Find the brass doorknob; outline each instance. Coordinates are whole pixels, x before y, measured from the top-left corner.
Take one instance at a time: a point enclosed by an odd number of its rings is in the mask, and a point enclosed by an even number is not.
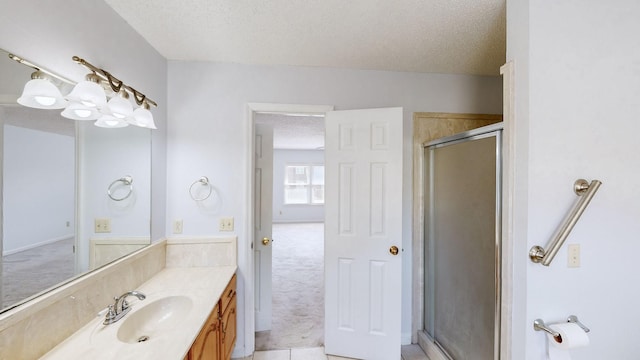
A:
[[[395,246],[391,246],[389,250],[390,253],[395,256],[396,255],[399,253],[399,249],[398,247],[394,245]]]
[[[269,245],[270,241],[270,239],[266,237],[265,236],[262,240],[262,244],[265,246]]]

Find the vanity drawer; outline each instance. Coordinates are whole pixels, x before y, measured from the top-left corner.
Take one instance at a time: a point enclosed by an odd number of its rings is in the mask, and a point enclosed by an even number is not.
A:
[[[235,298],[236,292],[236,275],[234,274],[222,295],[220,301],[220,310],[221,314],[224,313],[231,301]]]

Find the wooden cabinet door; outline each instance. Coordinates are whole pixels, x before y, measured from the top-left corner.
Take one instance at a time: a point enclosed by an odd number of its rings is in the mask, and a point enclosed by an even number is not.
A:
[[[236,294],[236,289],[237,279],[235,273],[227,285],[227,286],[220,299],[220,313],[224,313],[229,305],[232,299],[234,299]]]
[[[200,333],[194,342],[189,352],[188,357],[184,360],[216,360],[220,359],[220,347],[221,341],[220,337],[219,314],[219,305],[216,305]]]
[[[236,339],[236,311],[237,307],[236,292],[236,276],[235,273],[227,286],[221,298],[213,310],[208,319],[192,346],[184,360],[230,360],[232,351],[234,347]]]
[[[222,315],[221,326],[221,342],[222,360],[230,360],[233,349],[235,344],[236,338],[236,312],[237,306],[236,297],[234,296],[229,303],[226,308]]]

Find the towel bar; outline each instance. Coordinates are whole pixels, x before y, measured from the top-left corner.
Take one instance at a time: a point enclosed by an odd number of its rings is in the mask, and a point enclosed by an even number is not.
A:
[[[107,193],[110,198],[115,201],[121,201],[126,199],[132,194],[133,190],[133,184],[132,186],[133,179],[129,174],[123,177],[115,180],[108,186]],[[123,185],[128,187],[128,191],[125,195],[118,197],[114,196],[112,192],[115,192],[116,186],[118,183],[122,183]]]
[[[574,192],[581,197],[570,212],[554,237],[549,243],[546,250],[540,246],[534,246],[530,249],[529,256],[534,263],[542,263],[545,267],[549,265],[559,250],[584,211],[602,183],[598,180],[592,180],[590,184],[585,179],[578,179],[574,184]]]
[[[203,201],[209,198],[212,193],[213,189],[212,185],[209,181],[208,177],[204,176],[202,176],[197,180],[193,182],[189,188],[189,193],[191,197],[194,201]],[[195,191],[194,193],[194,186],[196,185],[198,184],[207,188],[207,191],[205,195],[198,197],[196,193]]]

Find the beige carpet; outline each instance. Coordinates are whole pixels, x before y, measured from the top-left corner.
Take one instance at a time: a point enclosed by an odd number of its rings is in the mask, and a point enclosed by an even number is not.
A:
[[[324,318],[324,223],[305,223],[303,224],[273,224],[273,273],[272,277],[273,295],[272,301],[273,308],[272,330],[256,333],[256,350],[268,350],[323,346]]]
[[[73,251],[74,239],[70,238],[2,257],[2,299],[0,308],[4,308],[51,287],[74,276],[75,260]]]

